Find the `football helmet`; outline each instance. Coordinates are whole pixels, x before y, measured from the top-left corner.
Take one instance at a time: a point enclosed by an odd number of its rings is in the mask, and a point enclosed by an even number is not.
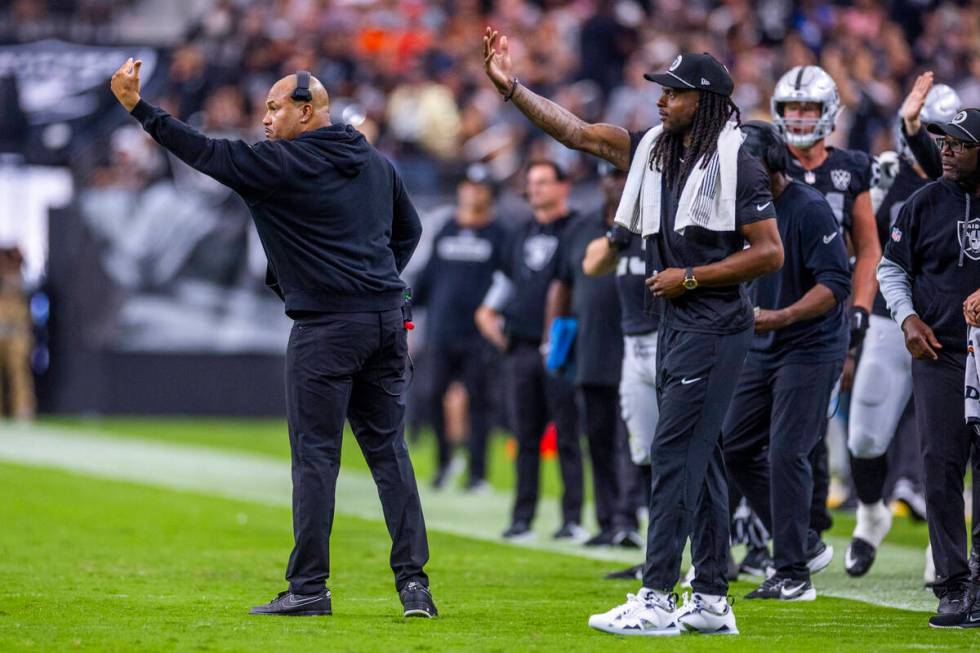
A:
[[[818,66],[796,66],[783,75],[777,83],[771,99],[771,110],[773,122],[777,127],[783,139],[787,144],[803,148],[810,147],[833,131],[836,119],[841,109],[839,96],[836,84],[829,74]],[[814,119],[784,118],[785,105],[790,102],[806,102],[819,103],[821,107],[820,117]]]

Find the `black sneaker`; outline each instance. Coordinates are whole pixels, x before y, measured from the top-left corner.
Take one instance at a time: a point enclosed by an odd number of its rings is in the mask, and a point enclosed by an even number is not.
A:
[[[292,616],[326,616],[332,614],[331,599],[330,591],[326,589],[320,593],[308,595],[296,594],[289,591],[280,592],[275,599],[266,604],[250,608],[250,614],[257,615]]]
[[[814,533],[812,540],[806,554],[807,559],[806,563],[810,573],[815,574],[829,566],[833,558],[834,548],[826,544]]]
[[[415,581],[411,581],[404,586],[399,592],[399,596],[404,608],[404,617],[415,617],[432,618],[437,616],[438,612],[434,603],[431,593],[428,588]]]
[[[739,573],[760,577],[765,577],[767,573],[767,569],[773,566],[773,562],[768,550],[766,547],[749,547],[746,552],[745,556],[738,566]]]
[[[636,530],[628,529],[616,531],[613,538],[613,545],[621,548],[636,549],[642,549],[644,544],[643,538]]]
[[[973,590],[971,590],[972,596],[969,607],[965,613],[959,627],[966,628],[980,628],[980,586],[975,585]]]
[[[968,601],[969,593],[965,590],[952,590],[945,593],[940,599],[936,614],[929,618],[929,625],[934,628],[953,628],[960,627],[964,620],[969,617],[970,607]]]
[[[876,548],[863,539],[855,537],[851,541],[845,552],[844,561],[844,567],[847,574],[853,577],[860,577],[866,574],[870,569],[876,557]]]
[[[604,578],[608,580],[642,580],[643,566],[644,565],[640,564],[621,570],[606,574]]]
[[[552,538],[558,540],[566,539],[583,542],[588,539],[588,532],[577,523],[573,522],[565,522],[558,530],[553,533]]]
[[[613,546],[615,543],[615,538],[616,532],[605,530],[588,539],[584,542],[584,546],[590,547],[605,546]]]
[[[745,596],[746,599],[772,599],[788,601],[812,601],[816,599],[816,592],[810,580],[804,580],[794,579],[777,573],[766,580],[757,588]]]
[[[503,532],[502,537],[505,539],[515,542],[527,541],[533,539],[534,535],[533,531],[531,531],[529,523],[521,521],[515,521]]]

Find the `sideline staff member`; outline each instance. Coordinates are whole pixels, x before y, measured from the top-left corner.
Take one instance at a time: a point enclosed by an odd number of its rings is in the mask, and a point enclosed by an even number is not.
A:
[[[269,91],[263,123],[268,140],[253,147],[242,141],[210,139],[139,98],[139,61],[128,60],[114,74],[110,85],[116,97],[154,139],[186,163],[233,189],[247,201],[269,261],[269,277],[294,323],[286,355],[286,400],[292,458],[294,546],[286,572],[289,588],[267,604],[252,609],[252,614],[331,615],[331,596],[324,584],[329,575],[329,546],[344,419],[346,415],[377,484],[392,544],[391,561],[405,616],[436,616],[423,565],[428,561],[427,539],[415,478],[403,436],[405,400],[407,340],[402,309],[405,286],[398,276],[412,256],[421,234],[420,219],[393,167],[353,127],[330,124],[328,94],[320,82],[304,71],[280,79]]]

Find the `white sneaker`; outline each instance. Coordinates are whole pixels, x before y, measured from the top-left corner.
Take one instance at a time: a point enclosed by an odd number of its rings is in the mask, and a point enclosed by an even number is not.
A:
[[[739,634],[736,623],[734,613],[725,596],[711,596],[695,593],[689,598],[685,592],[683,605],[677,611],[677,624],[684,630],[688,632],[698,632],[704,634],[735,635]]]
[[[676,611],[676,599],[675,595],[642,588],[637,595],[628,594],[626,603],[601,614],[591,615],[588,623],[590,627],[608,633],[623,635],[654,636],[677,636],[681,632],[675,619]]]
[[[696,570],[693,565],[691,565],[685,575],[681,583],[681,587],[684,589],[692,589],[692,583],[696,576]]]

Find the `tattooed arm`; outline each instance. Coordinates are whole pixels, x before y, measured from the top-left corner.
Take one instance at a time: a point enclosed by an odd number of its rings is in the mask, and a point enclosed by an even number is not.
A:
[[[507,98],[538,127],[567,147],[585,152],[605,159],[621,170],[628,170],[630,162],[630,137],[626,129],[610,124],[593,124],[587,123],[556,103],[534,93],[520,84],[513,75],[507,38],[488,27],[484,39],[485,72],[500,93]],[[496,48],[498,37],[500,49]]]

